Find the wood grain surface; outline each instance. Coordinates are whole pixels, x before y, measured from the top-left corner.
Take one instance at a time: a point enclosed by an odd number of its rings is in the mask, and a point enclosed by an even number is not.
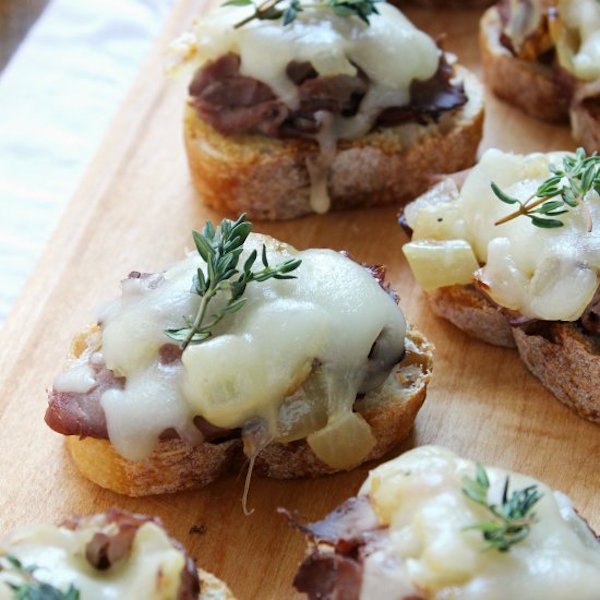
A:
[[[201,491],[133,500],[103,490],[79,476],[64,449],[63,438],[48,429],[43,422],[47,389],[63,366],[71,336],[93,319],[97,305],[119,294],[119,281],[131,270],[152,271],[179,257],[190,244],[190,228],[200,227],[207,218],[217,221],[223,216],[203,208],[194,195],[186,169],[180,123],[187,81],[164,79],[161,69],[165,44],[189,24],[203,3],[181,0],[77,192],[0,338],[1,401],[0,406],[0,532],[32,520],[58,521],[71,514],[104,510],[113,505],[160,516],[173,534],[185,544],[201,565],[225,580],[240,599],[295,597],[290,581],[303,553],[303,541],[275,511],[279,505],[296,511],[315,520],[358,489],[369,467],[317,480],[279,481],[254,478],[249,499],[255,514],[244,518],[241,508],[243,478],[234,474]],[[317,246],[345,249],[362,262],[387,264],[390,283],[399,291],[405,313],[436,345],[434,379],[412,435],[397,451],[428,443],[442,444],[465,456],[534,475],[567,493],[595,528],[600,528],[599,468],[600,428],[575,416],[552,397],[524,367],[514,351],[488,346],[469,338],[431,314],[402,257],[401,246],[407,240],[396,222],[396,207],[316,216],[286,223],[258,223],[256,228],[302,248]],[[522,151],[574,148],[566,128],[539,123],[489,97],[483,146]],[[446,48],[458,54],[464,63],[478,72],[477,12],[433,12],[410,10],[409,15],[419,26],[436,36],[446,32]],[[189,533],[193,525],[205,525],[205,534]]]

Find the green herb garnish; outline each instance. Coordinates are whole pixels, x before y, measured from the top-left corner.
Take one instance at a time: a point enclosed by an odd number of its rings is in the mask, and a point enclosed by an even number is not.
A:
[[[493,515],[490,520],[479,522],[465,528],[467,530],[480,530],[486,543],[486,549],[496,549],[501,552],[508,552],[513,545],[523,540],[529,533],[531,527],[536,521],[534,513],[530,512],[533,507],[543,496],[538,490],[536,485],[529,486],[521,490],[514,491],[509,495],[509,476],[505,481],[501,505],[490,504],[487,499],[490,483],[486,472],[481,463],[476,463],[476,479],[465,476],[463,480],[463,492],[468,498],[486,508]]]
[[[588,157],[584,149],[579,147],[574,155],[568,155],[563,158],[562,168],[555,165],[548,166],[552,176],[542,183],[537,189],[535,193],[523,202],[503,192],[493,181],[491,186],[494,193],[502,202],[519,205],[519,209],[494,223],[498,226],[522,215],[531,219],[533,225],[542,228],[556,228],[564,225],[560,219],[554,218],[567,212],[572,208],[579,206],[586,220],[586,227],[588,232],[592,230],[591,214],[584,200],[587,193],[593,190],[600,194],[600,157],[595,152]]]
[[[234,222],[225,218],[216,230],[210,221],[206,223],[201,233],[196,230],[192,233],[196,249],[206,264],[206,276],[200,267],[194,276],[191,291],[202,298],[195,318],[183,317],[187,327],[165,330],[166,335],[182,344],[180,348],[184,349],[191,343],[199,343],[211,337],[213,327],[227,315],[238,311],[245,305],[247,298],[242,297],[247,285],[252,282],[262,282],[268,279],[292,279],[296,277],[288,274],[300,266],[301,260],[292,258],[272,268],[268,263],[265,244],[262,248],[262,269],[253,272],[252,268],[257,257],[257,251],[253,250],[244,263],[242,271],[237,268],[244,243],[252,228],[252,223],[247,220],[244,213]],[[211,315],[209,322],[205,321],[209,302],[219,294],[229,294],[226,305]]]
[[[370,24],[369,17],[374,14],[379,14],[376,4],[386,0],[324,0],[313,2],[304,2],[300,0],[285,0],[288,5],[284,8],[279,7],[284,0],[266,0],[258,5],[252,0],[228,0],[221,6],[254,6],[254,13],[233,26],[237,29],[254,20],[277,20],[282,19],[284,27],[293,22],[299,13],[311,8],[332,10],[336,15],[345,17],[356,16],[368,25]]]
[[[80,593],[71,583],[65,592],[45,582],[40,581],[35,577],[34,573],[39,567],[35,565],[28,566],[24,566],[20,560],[14,556],[10,555],[6,555],[2,557],[7,564],[0,564],[0,570],[18,575],[24,582],[17,584],[5,582],[14,592],[14,596],[16,600],[80,600]]]

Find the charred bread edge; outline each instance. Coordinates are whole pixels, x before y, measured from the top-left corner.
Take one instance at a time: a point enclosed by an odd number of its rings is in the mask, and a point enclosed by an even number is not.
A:
[[[557,80],[551,68],[536,62],[531,62],[519,59],[512,55],[499,41],[501,28],[499,12],[495,7],[490,7],[481,18],[479,35],[483,72],[486,83],[496,95],[537,118],[553,122],[566,122],[569,115],[570,94]]]
[[[585,333],[573,322],[547,322],[539,329],[511,325],[497,306],[476,291],[473,286],[456,285],[437,289],[427,297],[434,313],[445,318],[464,332],[487,343],[508,347],[516,347],[523,362],[550,392],[580,416],[595,423],[600,423],[600,393],[596,384],[600,379],[600,339]]]
[[[340,141],[329,175],[328,189],[333,210],[404,202],[415,197],[427,189],[432,174],[456,172],[474,164],[478,146],[482,136],[484,109],[484,89],[477,77],[459,65],[456,69],[457,77],[463,79],[469,100],[465,106],[441,115],[439,122],[426,125],[414,123],[379,129],[353,141]],[[189,104],[184,113],[184,137],[192,180],[202,201],[212,208],[230,213],[246,212],[251,218],[274,220],[293,218],[313,213],[310,203],[310,180],[306,164],[307,157],[318,158],[318,145],[312,140],[281,140],[253,134],[223,136],[200,118]]]
[[[82,474],[99,485],[115,492],[131,496],[141,496],[201,488],[232,468],[241,468],[244,459],[241,440],[232,440],[217,444],[204,443],[195,447],[179,439],[160,440],[157,447],[147,459],[140,461],[128,461],[116,452],[108,440],[67,436],[67,448]],[[409,328],[406,337],[406,355],[380,388],[369,393],[355,404],[356,410],[369,422],[376,440],[376,445],[366,460],[376,459],[384,455],[407,436],[426,395],[426,389],[431,376],[433,347],[418,330]],[[339,471],[322,463],[314,454],[304,439],[288,444],[271,444],[257,456],[255,466],[258,473],[277,478],[314,477]]]

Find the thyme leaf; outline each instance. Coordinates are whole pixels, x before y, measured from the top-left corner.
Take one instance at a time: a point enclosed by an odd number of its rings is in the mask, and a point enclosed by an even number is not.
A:
[[[328,9],[338,16],[347,17],[356,16],[369,26],[372,14],[379,14],[376,4],[386,0],[316,0],[312,2],[303,2],[303,0],[266,0],[259,4],[251,0],[227,0],[221,6],[254,6],[254,12],[249,16],[234,25],[235,30],[254,20],[282,20],[283,27],[291,24],[297,17],[298,13],[310,8]],[[284,8],[280,6],[285,2]]]
[[[557,217],[568,212],[571,208],[580,207],[586,221],[586,228],[589,233],[592,229],[592,223],[590,211],[585,202],[586,195],[593,190],[600,194],[600,156],[595,152],[588,156],[584,149],[579,147],[574,155],[565,155],[562,166],[550,165],[551,176],[539,185],[535,193],[523,202],[503,192],[495,182],[490,183],[492,190],[499,200],[508,204],[517,204],[519,208],[496,222],[495,225],[500,225],[520,216],[525,216],[529,218],[534,226],[542,228],[556,228],[561,227],[565,224]]]
[[[71,583],[65,592],[48,583],[38,580],[35,576],[35,572],[39,567],[36,565],[24,566],[18,558],[12,555],[6,555],[2,557],[4,564],[0,563],[0,570],[18,575],[23,581],[19,584],[11,583],[6,584],[13,590],[15,600],[80,600],[80,592]]]
[[[531,512],[534,505],[542,498],[543,494],[538,491],[536,484],[514,491],[509,496],[509,477],[507,476],[505,481],[502,498],[502,503],[498,505],[489,503],[487,497],[490,486],[489,478],[483,466],[477,462],[475,480],[467,476],[463,477],[463,493],[474,502],[486,508],[490,514],[490,519],[476,523],[465,528],[467,530],[480,530],[486,543],[486,549],[495,549],[501,552],[508,552],[513,545],[521,541],[529,534],[531,526],[536,522],[535,513]]]
[[[191,292],[201,296],[201,301],[194,318],[184,317],[185,327],[165,330],[166,336],[180,343],[182,351],[191,343],[200,343],[211,337],[214,326],[225,317],[242,309],[248,299],[243,297],[247,284],[274,279],[284,280],[296,278],[289,274],[301,265],[301,259],[289,259],[275,266],[269,265],[265,245],[262,246],[261,259],[263,267],[258,270],[252,270],[258,254],[254,249],[245,261],[241,270],[238,266],[244,243],[252,228],[252,224],[243,213],[235,222],[225,218],[216,229],[209,220],[201,232],[193,231],[192,235],[197,251],[206,264],[206,274],[199,267],[193,278]],[[211,300],[222,293],[229,296],[226,305],[207,319],[207,311]]]

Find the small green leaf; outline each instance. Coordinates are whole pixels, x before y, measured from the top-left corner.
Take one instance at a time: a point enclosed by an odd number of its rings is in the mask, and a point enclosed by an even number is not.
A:
[[[563,226],[563,223],[557,219],[541,218],[534,215],[528,215],[531,220],[533,225],[540,228],[559,228]]]
[[[227,0],[227,1],[221,4],[221,6],[245,6],[252,5],[254,1],[250,0]]]
[[[520,201],[516,198],[510,196],[501,190],[495,182],[491,182],[491,186],[492,190],[497,197],[503,202],[510,204],[520,204]]]

